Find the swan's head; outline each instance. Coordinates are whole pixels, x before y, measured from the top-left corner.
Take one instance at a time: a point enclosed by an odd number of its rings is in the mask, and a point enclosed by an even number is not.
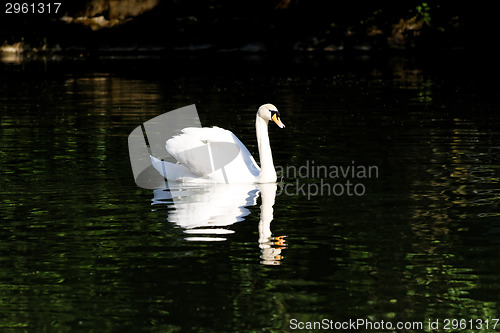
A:
[[[276,107],[272,104],[263,104],[258,110],[258,111],[257,115],[263,119],[267,121],[273,120],[280,128],[284,128],[285,126],[281,121],[279,112]]]

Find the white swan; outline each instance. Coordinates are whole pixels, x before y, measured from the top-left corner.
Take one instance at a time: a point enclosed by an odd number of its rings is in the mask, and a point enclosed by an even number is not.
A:
[[[280,121],[280,115],[276,107],[271,104],[265,104],[259,107],[256,117],[256,133],[261,167],[259,167],[248,150],[238,138],[230,131],[218,127],[206,128],[184,128],[181,134],[170,139],[166,143],[166,150],[177,160],[176,164],[160,160],[151,155],[151,161],[154,168],[168,180],[173,181],[203,183],[269,183],[276,182],[277,178],[274,166],[268,133],[268,122],[272,119],[281,129],[286,126]]]

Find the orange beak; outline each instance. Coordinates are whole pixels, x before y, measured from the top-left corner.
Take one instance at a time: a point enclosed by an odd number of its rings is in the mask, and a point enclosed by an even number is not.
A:
[[[285,126],[281,121],[279,117],[275,114],[272,116],[272,120],[281,128],[284,128]]]

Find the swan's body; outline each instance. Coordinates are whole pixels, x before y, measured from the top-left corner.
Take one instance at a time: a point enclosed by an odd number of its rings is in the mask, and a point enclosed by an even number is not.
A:
[[[166,150],[177,160],[176,164],[160,160],[151,156],[152,165],[157,170],[168,180],[173,181],[203,183],[265,183],[276,182],[276,177],[268,133],[268,123],[271,119],[281,128],[285,127],[279,117],[279,112],[273,104],[265,104],[259,108],[256,118],[256,130],[260,161],[260,168],[246,147],[232,132],[218,127],[206,128],[184,128],[181,134],[170,139],[166,143]]]

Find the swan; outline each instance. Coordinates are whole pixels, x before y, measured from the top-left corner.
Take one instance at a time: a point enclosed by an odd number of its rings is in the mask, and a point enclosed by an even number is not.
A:
[[[173,181],[191,183],[271,183],[276,182],[277,178],[274,166],[268,133],[268,124],[271,120],[282,129],[286,126],[281,122],[278,109],[272,104],[263,104],[257,111],[255,124],[260,162],[260,167],[242,142],[230,131],[219,127],[205,128],[199,128],[189,127],[182,130],[182,134],[173,137],[166,142],[166,151],[176,159],[177,163],[173,163],[151,156],[151,162],[154,168],[168,181]]]

